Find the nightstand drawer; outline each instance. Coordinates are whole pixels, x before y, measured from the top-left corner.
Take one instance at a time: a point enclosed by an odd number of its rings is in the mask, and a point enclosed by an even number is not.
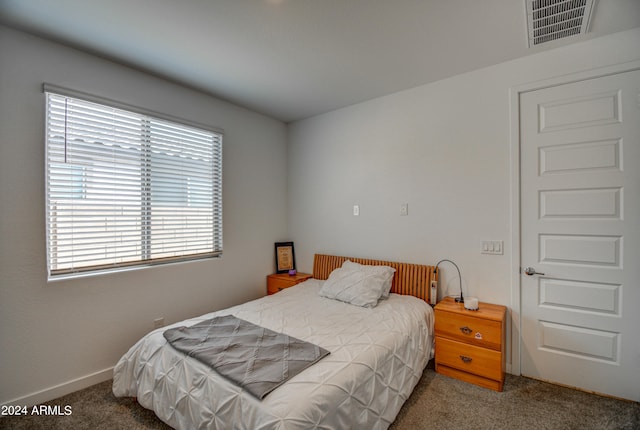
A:
[[[439,312],[436,308],[435,329],[435,335],[458,340],[469,344],[492,349],[497,351],[501,351],[502,339],[502,322],[484,319],[473,316],[473,311],[466,311],[470,314],[448,313],[446,318],[439,316]]]
[[[274,294],[282,290],[287,288],[292,287],[312,277],[312,274],[300,273],[295,274],[297,275],[279,274],[272,274],[267,277],[267,294]]]
[[[491,379],[498,380],[502,380],[502,355],[499,351],[495,351],[475,346],[440,337],[436,337],[435,341],[436,355],[436,364],[447,366]]]

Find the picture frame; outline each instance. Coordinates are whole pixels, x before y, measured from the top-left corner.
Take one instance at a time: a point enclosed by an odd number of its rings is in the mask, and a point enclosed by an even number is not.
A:
[[[295,254],[293,242],[275,242],[275,249],[276,273],[287,273],[291,270],[296,270]]]

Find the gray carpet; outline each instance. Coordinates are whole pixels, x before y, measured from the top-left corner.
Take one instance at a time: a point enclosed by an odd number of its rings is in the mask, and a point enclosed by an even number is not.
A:
[[[500,393],[478,387],[437,374],[429,367],[411,396],[405,404],[390,429],[396,430],[415,429],[461,430],[466,429],[560,429],[564,430],[603,429],[640,429],[640,404],[603,397],[507,374],[504,391]],[[141,407],[132,399],[118,399],[111,394],[111,380],[49,402],[50,405],[71,406],[71,416],[48,416],[6,417],[0,418],[0,429],[93,429],[97,430],[108,429],[170,429],[155,417],[154,413]]]

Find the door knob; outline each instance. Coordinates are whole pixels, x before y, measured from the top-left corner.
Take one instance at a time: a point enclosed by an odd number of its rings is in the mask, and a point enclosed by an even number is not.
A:
[[[536,272],[536,269],[532,267],[527,267],[524,269],[524,273],[529,276],[538,275],[544,275],[544,273],[538,272]]]

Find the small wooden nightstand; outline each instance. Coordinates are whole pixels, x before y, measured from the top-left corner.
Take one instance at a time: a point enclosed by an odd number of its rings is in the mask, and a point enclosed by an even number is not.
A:
[[[295,275],[289,275],[287,272],[282,274],[272,274],[267,276],[267,294],[271,295],[280,291],[287,288],[291,287],[308,279],[312,277],[312,274],[302,273],[298,273]]]
[[[506,307],[481,302],[477,311],[465,310],[463,303],[456,303],[453,298],[447,297],[435,306],[435,366],[436,372],[484,387],[502,392],[505,375],[505,349]]]

